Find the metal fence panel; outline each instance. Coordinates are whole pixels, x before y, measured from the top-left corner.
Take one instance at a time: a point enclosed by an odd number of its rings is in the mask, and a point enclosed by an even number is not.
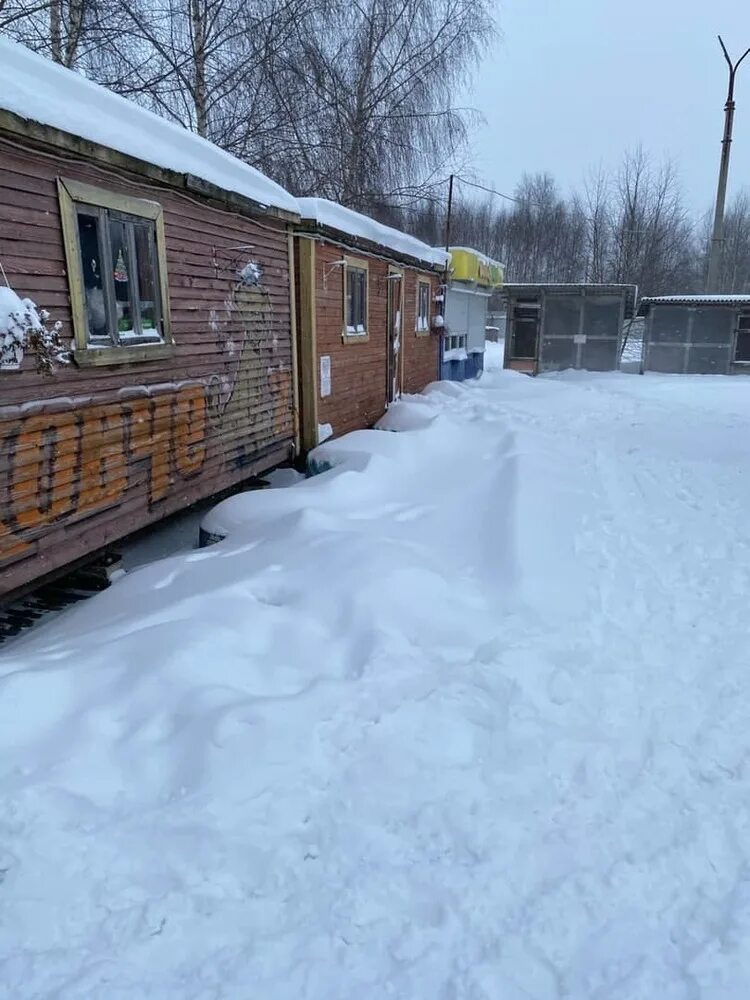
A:
[[[619,341],[620,329],[621,298],[616,296],[586,296],[584,302],[584,324],[583,331],[587,338],[605,338]]]
[[[647,362],[647,369],[662,373],[683,373],[686,353],[684,345],[667,344],[651,344],[648,349]]]
[[[592,339],[588,336],[582,350],[581,365],[584,370],[601,372],[618,370],[619,365],[619,339],[606,338]]]
[[[580,318],[582,303],[582,297],[569,295],[547,295],[545,302],[544,325],[544,333],[546,337],[572,337],[579,334]]]
[[[545,299],[543,318],[543,333],[541,343],[539,366],[540,371],[554,371],[572,367],[576,367],[578,351],[576,340],[580,330],[582,302],[581,296],[563,295],[548,295]]]
[[[569,368],[574,368],[576,364],[577,348],[573,337],[549,337],[543,336],[541,347],[540,371],[554,371]]]
[[[688,350],[686,372],[693,374],[725,374],[729,372],[731,354],[729,345],[692,345]]]
[[[663,373],[726,374],[730,373],[732,360],[731,355],[734,332],[735,314],[733,309],[714,306],[674,306],[653,306],[647,327],[647,338],[644,355],[644,369]]]
[[[690,310],[684,308],[660,306],[654,309],[651,319],[650,340],[654,343],[671,343],[676,344],[686,342],[688,337],[688,327],[690,315]]]
[[[692,344],[706,344],[726,346],[728,350],[732,341],[734,326],[734,313],[730,310],[726,310],[714,308],[702,308],[694,311],[691,339]]]

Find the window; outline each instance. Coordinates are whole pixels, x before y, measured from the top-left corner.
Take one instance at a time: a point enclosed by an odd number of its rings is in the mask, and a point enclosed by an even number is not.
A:
[[[430,299],[430,283],[419,280],[417,287],[416,331],[420,333],[429,332],[429,315],[430,309],[429,305]]]
[[[164,356],[172,352],[170,331],[162,211],[157,203],[114,194],[91,186],[66,180],[58,182],[75,333],[75,358],[80,363],[102,364]]]
[[[364,340],[368,338],[367,322],[368,312],[368,266],[366,261],[346,259],[344,279],[344,318],[343,337],[345,341],[352,340]]]
[[[449,334],[444,337],[444,355],[448,355],[451,352],[466,352],[467,346],[467,334]]]
[[[735,353],[735,362],[744,363],[750,363],[750,313],[740,315],[738,322],[737,335]]]

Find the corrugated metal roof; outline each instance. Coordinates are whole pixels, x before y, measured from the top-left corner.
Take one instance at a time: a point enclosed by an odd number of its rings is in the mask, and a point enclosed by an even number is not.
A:
[[[628,283],[604,283],[582,282],[541,282],[511,282],[505,285],[506,288],[517,288],[525,290],[534,288],[547,290],[554,289],[572,289],[601,290],[605,289],[609,290],[632,289],[638,287]]]
[[[625,318],[630,319],[634,312],[637,295],[637,286],[633,284],[621,283],[531,282],[516,283],[512,282],[504,284],[502,291],[506,296],[524,293],[543,292],[547,294],[572,294],[584,292],[588,294],[620,294],[625,293]]]
[[[641,301],[641,305],[660,304],[674,304],[695,306],[702,305],[741,305],[750,304],[750,293],[745,294],[709,294],[656,296],[644,297]]]

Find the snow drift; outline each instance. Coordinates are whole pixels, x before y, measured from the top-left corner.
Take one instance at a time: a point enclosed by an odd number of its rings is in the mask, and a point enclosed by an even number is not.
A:
[[[329,471],[304,484],[261,492],[262,511],[238,509],[225,542],[136,571],[98,597],[7,648],[0,664],[0,996],[86,998],[350,1000],[351,996],[470,1000],[595,1000],[711,1000],[746,996],[750,990],[748,780],[747,594],[750,581],[747,384],[738,379],[602,376],[537,378],[497,372],[469,385],[438,385],[388,411],[393,433],[373,431],[327,443]]]

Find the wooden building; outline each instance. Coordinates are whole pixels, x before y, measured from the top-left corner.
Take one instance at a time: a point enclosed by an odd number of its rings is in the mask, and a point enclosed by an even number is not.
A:
[[[451,247],[449,278],[446,291],[441,369],[441,378],[449,380],[462,380],[477,376],[483,369],[484,352],[487,333],[489,301],[493,293],[502,286],[504,269],[502,264],[473,249],[462,247]]]
[[[213,145],[9,41],[0,38],[0,281],[58,321],[72,359],[49,375],[37,375],[33,356],[22,351],[0,372],[0,596],[24,587],[195,501],[235,485],[295,455],[296,388],[294,320],[291,298],[292,224],[298,222],[297,202],[280,187]],[[375,401],[368,401],[362,419],[377,415]],[[385,328],[385,316],[372,317]]]
[[[295,235],[295,269],[300,368],[301,437],[303,450],[309,450],[325,438],[372,426],[400,393],[416,393],[439,377],[440,336],[433,323],[437,311],[436,298],[448,257],[444,251],[436,250],[410,236],[324,199],[302,198],[298,199],[302,221]]]
[[[642,370],[683,374],[750,374],[750,294],[679,295],[642,298],[639,312],[645,319],[642,360]]]
[[[592,371],[610,371],[619,369],[624,320],[633,317],[637,293],[637,286],[620,284],[527,283],[523,284],[506,284],[504,290],[507,308],[504,366],[508,368],[532,374],[567,369],[582,369]]]

